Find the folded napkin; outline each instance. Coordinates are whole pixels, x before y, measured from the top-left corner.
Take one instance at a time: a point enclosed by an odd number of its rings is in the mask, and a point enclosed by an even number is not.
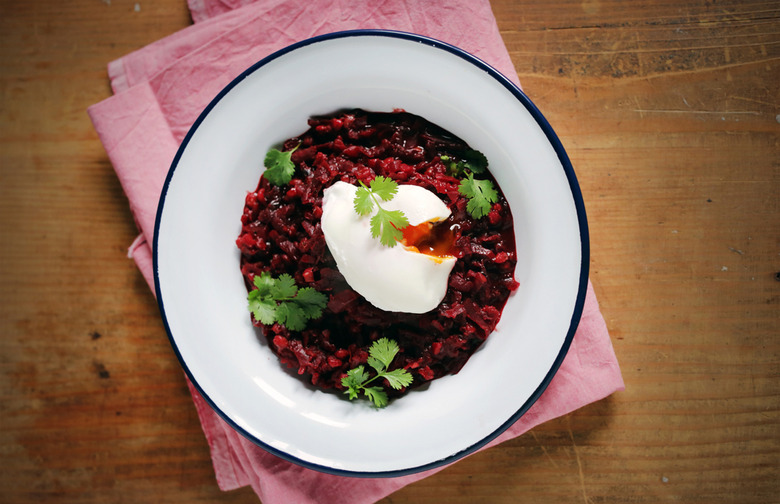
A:
[[[376,28],[408,31],[436,38],[460,47],[491,64],[517,84],[516,73],[498,31],[488,0],[452,0],[448,2],[430,2],[426,0],[366,0],[351,3],[334,0],[189,0],[194,25],[108,64],[108,72],[115,95],[87,109],[120,181],[141,234],[128,251],[154,292],[151,245],[159,196],[166,175],[179,144],[201,111],[226,84],[248,67],[279,48],[316,35],[349,29]],[[287,503],[373,503],[400,488],[436,472],[443,468],[396,478],[356,478],[330,475],[310,470],[281,459],[261,449],[228,426],[188,384],[210,449],[219,488],[227,490],[250,485],[264,504]],[[625,387],[593,289],[589,282],[582,319],[567,356],[545,392],[522,418],[484,448],[492,446],[519,435],[542,422],[568,413]]]

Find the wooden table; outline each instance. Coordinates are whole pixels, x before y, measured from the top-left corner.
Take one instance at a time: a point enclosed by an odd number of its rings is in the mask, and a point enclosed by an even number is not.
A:
[[[525,90],[548,117],[573,161],[587,203],[592,243],[592,277],[624,374],[627,390],[541,426],[526,435],[469,458],[384,500],[388,503],[512,503],[633,502],[767,503],[780,501],[780,105],[780,2],[761,0],[612,2],[605,0],[493,0],[495,16]],[[84,109],[110,95],[106,63],[191,24],[184,0],[41,0],[28,2],[1,0],[0,5],[0,93],[0,286],[0,454],[0,502],[17,503],[258,502],[249,488],[223,494],[216,486],[207,447],[178,363],[170,347],[152,294],[125,251],[137,232],[118,181]]]

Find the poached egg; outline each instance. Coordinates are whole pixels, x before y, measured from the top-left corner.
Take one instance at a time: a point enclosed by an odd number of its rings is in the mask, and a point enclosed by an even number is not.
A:
[[[358,187],[340,180],[324,190],[321,224],[326,243],[337,264],[338,269],[352,288],[376,307],[386,311],[402,312],[420,314],[434,309],[443,299],[446,293],[449,275],[457,259],[436,247],[424,248],[425,253],[406,240],[407,236],[415,235],[414,243],[429,231],[434,223],[447,219],[451,212],[444,203],[431,191],[415,185],[399,185],[393,199],[381,203],[382,208],[389,210],[401,210],[406,216],[410,224],[404,230],[405,241],[391,248],[381,244],[379,239],[373,238],[370,229],[370,219],[376,212],[375,208],[369,216],[359,216],[354,209],[354,199]]]

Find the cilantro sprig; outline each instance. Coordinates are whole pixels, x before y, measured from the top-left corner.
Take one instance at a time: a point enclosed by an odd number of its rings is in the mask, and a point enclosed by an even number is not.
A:
[[[468,198],[467,207],[468,213],[477,220],[488,214],[493,205],[498,199],[498,193],[492,181],[485,179],[475,179],[473,174],[482,174],[486,172],[488,164],[487,158],[479,151],[471,149],[463,154],[461,159],[457,161],[446,155],[440,156],[441,161],[447,164],[452,176],[457,177],[463,177],[458,187],[459,193]]]
[[[296,147],[289,151],[284,152],[274,148],[268,151],[264,159],[264,166],[267,168],[263,175],[271,184],[279,186],[289,183],[295,171],[295,166],[291,159],[292,153],[300,147],[300,142]]]
[[[370,230],[373,238],[378,238],[383,245],[392,248],[400,241],[403,235],[402,230],[410,224],[405,214],[399,210],[386,210],[380,204],[380,200],[386,202],[392,200],[398,189],[397,183],[392,179],[382,176],[376,176],[367,186],[361,181],[354,198],[354,209],[358,215],[365,216],[370,214],[376,207],[376,213],[370,219]]]
[[[473,173],[469,173],[465,179],[462,179],[458,187],[459,193],[468,198],[466,210],[475,218],[478,219],[488,214],[492,208],[492,204],[498,200],[498,194],[493,184],[490,180],[484,180],[474,179]]]
[[[263,324],[269,325],[278,322],[291,331],[299,331],[304,329],[308,320],[320,318],[328,300],[327,296],[310,287],[298,288],[292,276],[288,274],[283,274],[274,279],[269,272],[264,272],[254,277],[253,283],[256,288],[248,293],[248,307],[256,319]]]
[[[348,389],[343,392],[352,400],[358,398],[361,392],[379,408],[385,407],[389,401],[387,393],[381,386],[367,386],[372,382],[380,378],[384,378],[392,388],[397,390],[410,385],[414,379],[406,369],[400,368],[389,371],[388,369],[399,350],[397,342],[384,337],[375,341],[369,349],[369,356],[366,363],[375,370],[376,374],[372,378],[363,365],[357,367],[349,371],[341,381],[342,385]]]

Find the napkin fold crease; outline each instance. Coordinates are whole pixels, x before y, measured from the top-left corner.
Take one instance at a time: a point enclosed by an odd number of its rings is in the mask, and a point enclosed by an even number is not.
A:
[[[487,62],[519,86],[518,79],[487,0],[458,0],[431,3],[426,0],[365,0],[357,3],[344,0],[313,0],[304,4],[293,0],[188,0],[194,24],[108,64],[107,72],[115,95],[88,108],[89,115],[119,179],[140,233],[128,251],[154,293],[152,245],[158,200],[164,181],[180,143],[197,117],[219,91],[245,69],[282,47],[318,35],[341,30],[375,28],[414,32],[458,46]],[[362,478],[335,476],[304,468],[268,453],[235,431],[211,409],[192,384],[187,381],[210,450],[218,486],[225,491],[250,485],[264,504],[289,503],[373,503],[404,486],[443,469],[443,467],[396,478]],[[590,281],[582,318],[566,358],[547,389],[525,415],[483,449],[522,434],[534,426],[624,389],[623,379]]]

